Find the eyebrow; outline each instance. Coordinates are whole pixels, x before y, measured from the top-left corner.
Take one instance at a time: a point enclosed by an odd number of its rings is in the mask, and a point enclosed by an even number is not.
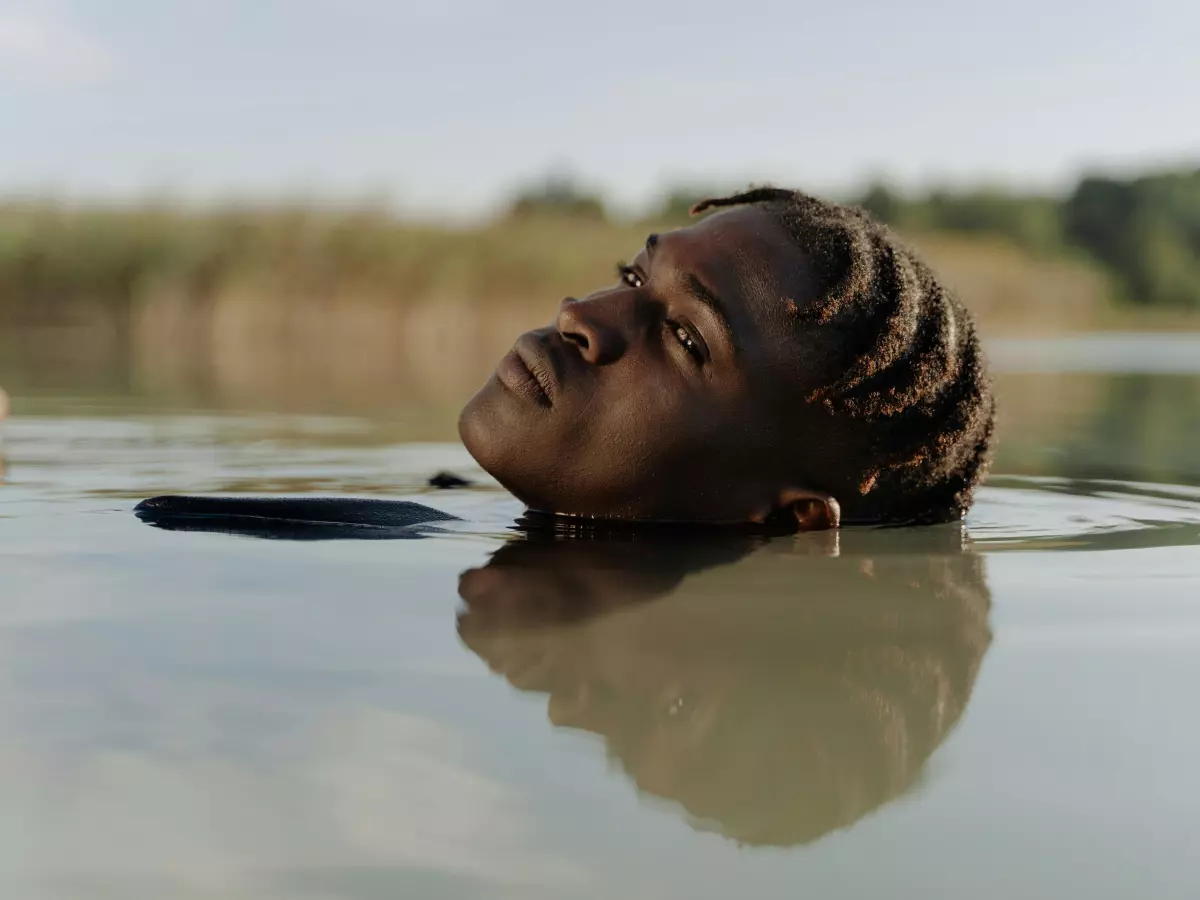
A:
[[[714,314],[734,351],[739,351],[740,347],[736,339],[727,310],[720,298],[710,291],[697,276],[688,271],[684,279],[687,290]]]
[[[709,290],[699,278],[693,273],[687,272],[684,278],[686,290],[712,312],[731,347],[736,354],[741,348],[736,338],[726,307],[719,297]],[[648,259],[652,257],[659,241],[659,234],[651,233],[645,241],[645,250]]]

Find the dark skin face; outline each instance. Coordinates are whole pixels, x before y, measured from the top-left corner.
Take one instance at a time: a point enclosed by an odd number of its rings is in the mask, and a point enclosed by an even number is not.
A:
[[[774,217],[758,206],[743,206],[712,215],[687,228],[652,236],[614,284],[580,299],[566,298],[553,325],[525,333],[460,415],[462,441],[479,463],[522,501],[540,511],[618,519],[721,523],[787,521],[802,529],[837,526],[839,482],[829,469],[838,452],[828,424],[797,399],[819,384],[833,363],[828,348],[808,338],[797,318],[816,298],[806,259]]]

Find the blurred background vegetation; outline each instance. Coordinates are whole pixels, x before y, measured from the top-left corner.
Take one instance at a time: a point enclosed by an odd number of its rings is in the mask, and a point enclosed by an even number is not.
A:
[[[104,205],[41,199],[0,199],[0,382],[13,391],[79,389],[257,408],[454,407],[479,384],[519,331],[550,320],[563,295],[581,295],[612,281],[615,263],[637,251],[648,231],[686,224],[694,201],[745,185],[669,189],[641,215],[615,214],[602,196],[567,177],[553,176],[515,191],[509,204],[490,220],[455,225],[406,219],[386,205],[255,204],[197,207],[161,201]],[[1062,196],[1022,194],[993,189],[905,194],[879,182],[841,200],[862,205],[903,233],[974,310],[985,336],[1101,330],[1165,330],[1200,326],[1200,169],[1157,172],[1128,178],[1086,176]]]
[[[1200,150],[1195,123],[1197,5],[1175,1],[1162,11],[1035,1],[971,16],[949,15],[943,4],[739,4],[735,29],[726,6],[687,2],[557,5],[447,0],[443,3],[125,4],[88,0],[0,3],[0,102],[5,126],[0,165],[0,383],[17,417],[35,409],[220,410],[365,414],[407,438],[454,439],[456,413],[524,329],[550,322],[561,300],[613,283],[615,263],[635,253],[649,231],[687,224],[693,202],[770,179],[862,205],[895,227],[972,309],[996,364],[1005,472],[1054,472],[1062,459],[1101,472],[1104,448],[1159,454],[1173,473],[1192,465],[1200,379],[1116,375],[1034,366],[1003,348],[1038,344],[1054,359],[1076,341],[1098,345],[1100,362],[1114,356],[1158,372],[1164,341],[1181,339],[1185,358],[1200,332]]]
[[[11,323],[53,321],[90,307],[117,315],[131,314],[150,297],[169,292],[176,303],[198,304],[229,290],[266,294],[276,303],[319,294],[331,300],[370,293],[400,304],[450,298],[475,302],[556,301],[564,293],[583,293],[610,280],[613,263],[636,247],[646,229],[685,224],[695,200],[724,190],[675,189],[640,219],[610,215],[603,198],[560,176],[519,191],[501,217],[466,228],[407,222],[381,206],[331,207],[288,205],[188,209],[161,203],[106,206],[31,200],[0,201],[0,319]],[[903,194],[880,182],[844,200],[860,204],[917,244],[962,294],[999,328],[1023,320],[1031,303],[1050,327],[1088,326],[1108,300],[1125,307],[1182,311],[1200,310],[1200,169],[1149,174],[1133,178],[1085,177],[1065,196],[1026,195],[991,189]],[[1004,296],[994,296],[998,269],[1016,279]],[[1058,263],[1057,272],[1077,275],[1046,283],[1047,266]],[[1021,286],[1019,274],[1028,273],[1034,283]],[[1091,319],[1080,319],[1081,306],[1088,306]]]
[[[1025,250],[1043,257],[1075,253],[1096,262],[1110,275],[1121,301],[1141,306],[1200,309],[1200,168],[1188,171],[1161,172],[1128,179],[1094,176],[1084,177],[1068,195],[1060,197],[1011,194],[994,190],[959,193],[936,191],[922,197],[902,197],[881,183],[872,186],[856,201],[902,231],[930,231],[1002,236]]]

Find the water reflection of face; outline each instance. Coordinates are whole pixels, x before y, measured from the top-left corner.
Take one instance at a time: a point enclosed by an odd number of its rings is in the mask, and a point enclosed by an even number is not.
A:
[[[551,723],[603,736],[608,752],[644,793],[680,803],[693,825],[754,845],[802,844],[853,822],[909,788],[965,708],[990,638],[983,558],[962,551],[956,529],[842,534],[840,554],[829,555],[831,537],[813,534],[762,545],[740,542],[521,541],[504,546],[485,567],[463,574],[458,630],[465,644],[516,687],[546,694]]]

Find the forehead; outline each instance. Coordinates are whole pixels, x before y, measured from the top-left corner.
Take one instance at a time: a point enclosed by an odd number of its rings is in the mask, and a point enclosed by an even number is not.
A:
[[[807,267],[805,255],[771,213],[762,207],[750,205],[717,212],[692,225],[659,236],[660,247],[669,251],[676,261],[716,277],[737,278],[752,288],[769,289],[774,293],[797,286],[788,282],[806,279]]]

